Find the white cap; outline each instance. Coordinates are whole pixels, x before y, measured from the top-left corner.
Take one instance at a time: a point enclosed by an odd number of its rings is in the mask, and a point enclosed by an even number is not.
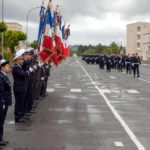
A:
[[[23,49],[19,49],[21,50],[18,50],[15,56],[14,60],[21,58],[22,58],[22,56],[25,52],[27,50]]]
[[[27,49],[26,52],[30,52],[34,50],[34,48],[31,48],[31,47]]]
[[[4,66],[3,65],[9,64],[9,61],[7,61],[4,59],[3,58],[0,62],[0,66]]]
[[[3,58],[0,62],[0,64],[1,64],[8,62],[4,59]]]
[[[27,51],[25,49],[21,49],[17,51],[16,56],[18,55],[22,55]]]

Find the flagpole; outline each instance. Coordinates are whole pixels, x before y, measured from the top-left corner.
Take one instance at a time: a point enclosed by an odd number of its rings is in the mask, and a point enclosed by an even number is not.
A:
[[[2,39],[1,43],[2,51],[2,56],[4,59],[4,33],[3,31],[1,35]],[[2,0],[2,22],[4,22],[4,0]]]

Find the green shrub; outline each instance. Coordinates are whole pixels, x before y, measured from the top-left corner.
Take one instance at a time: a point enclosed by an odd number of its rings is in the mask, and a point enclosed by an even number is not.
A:
[[[4,22],[0,22],[0,33],[6,31],[7,30],[7,26]]]

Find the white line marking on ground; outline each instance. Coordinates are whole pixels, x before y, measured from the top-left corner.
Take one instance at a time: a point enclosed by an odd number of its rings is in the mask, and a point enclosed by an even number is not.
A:
[[[109,77],[112,79],[116,79],[116,77],[112,76]]]
[[[133,94],[139,94],[139,92],[138,91],[134,89],[129,89],[131,90],[126,90],[128,93]]]
[[[130,138],[136,146],[138,149],[139,150],[146,150],[145,148],[133,132],[128,125],[123,119],[121,116],[113,106],[110,102],[109,100],[99,87],[97,85],[93,84],[98,91],[99,93],[104,99],[107,105],[110,109],[116,118],[120,123],[126,132],[129,136]],[[84,72],[89,78],[91,81],[91,82],[95,82],[94,81],[87,71],[86,71],[79,61],[77,61],[77,62],[80,66]]]
[[[49,88],[48,87],[47,92],[54,92],[56,90]]]
[[[102,92],[106,94],[111,94],[111,91],[107,89],[102,89]]]
[[[112,93],[116,93],[119,94],[121,92],[118,90],[111,90]]]
[[[150,84],[150,81],[144,80],[146,79],[139,78],[139,80],[143,81]]]
[[[118,141],[114,142],[114,145],[117,147],[124,147],[124,144],[121,142],[116,142]]]
[[[69,91],[76,93],[81,93],[83,91],[80,89],[72,89]]]

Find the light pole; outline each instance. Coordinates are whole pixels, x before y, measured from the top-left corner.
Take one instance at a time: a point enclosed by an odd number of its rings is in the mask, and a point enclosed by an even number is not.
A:
[[[1,39],[2,38],[1,42],[2,52],[2,56],[4,59],[4,32],[2,32],[1,37],[2,35]],[[4,22],[4,0],[2,0],[2,22]]]
[[[32,9],[28,11],[27,15],[26,26],[26,33],[27,37],[26,42],[26,47],[27,49],[28,41],[28,29],[29,17],[32,11],[36,10],[37,9],[41,7],[34,7],[36,8],[32,8]]]

